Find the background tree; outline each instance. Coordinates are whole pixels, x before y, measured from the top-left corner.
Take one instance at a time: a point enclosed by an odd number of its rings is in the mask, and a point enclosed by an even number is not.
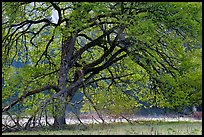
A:
[[[18,110],[18,114],[32,115],[25,126],[29,127],[32,121],[42,117],[43,113],[54,117],[54,125],[61,125],[66,124],[65,117],[66,106],[71,104],[70,102],[77,92],[83,92],[85,96],[83,100],[83,110],[92,109],[100,116],[102,112],[119,114],[124,112],[131,113],[141,105],[141,101],[145,101],[154,106],[174,108],[186,105],[191,105],[192,101],[199,105],[201,104],[201,41],[202,37],[201,32],[201,3],[190,3],[156,2],[152,3],[140,2],[73,2],[17,2],[13,3],[5,2],[2,5],[2,66],[4,83],[2,98],[4,102],[2,111],[7,113],[10,108],[20,103],[23,107]],[[18,61],[24,63],[23,68],[16,68],[12,67],[12,61]],[[59,18],[57,22],[51,18],[53,10],[56,10]],[[10,99],[17,94],[18,99]]]

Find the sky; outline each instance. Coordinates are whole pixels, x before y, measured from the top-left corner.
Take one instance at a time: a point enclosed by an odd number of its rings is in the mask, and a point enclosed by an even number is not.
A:
[[[59,16],[58,18],[58,13],[54,8],[52,11],[52,17],[51,15],[52,19],[52,22],[57,24],[58,22]]]
[[[52,22],[57,24],[58,22],[59,17],[58,16],[58,12],[54,9],[52,9],[52,17],[51,15],[52,19]],[[31,1],[30,6],[34,6],[34,2],[32,2]]]

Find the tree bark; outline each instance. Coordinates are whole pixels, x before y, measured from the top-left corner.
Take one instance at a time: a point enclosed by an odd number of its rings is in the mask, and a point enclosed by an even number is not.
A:
[[[53,115],[54,119],[54,126],[61,126],[66,124],[66,118],[65,113],[66,115],[65,111],[66,113],[66,106],[64,102],[63,101],[63,95],[59,97],[57,102],[55,102],[54,106],[55,104],[54,117]]]
[[[73,54],[74,48],[74,44],[76,39],[76,35],[72,35],[68,37],[64,37],[64,39],[62,43],[62,48],[61,61],[60,68],[58,85],[61,91],[65,89],[66,89],[67,84],[68,72],[71,66],[69,65],[71,60],[71,58]],[[66,124],[66,110],[67,102],[71,100],[69,99],[68,101],[68,93],[66,92],[64,93],[58,97],[56,102],[55,103],[54,123],[55,126],[61,126]]]

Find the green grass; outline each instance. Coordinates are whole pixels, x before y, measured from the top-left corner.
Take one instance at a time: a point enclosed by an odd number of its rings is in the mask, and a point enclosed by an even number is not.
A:
[[[132,123],[134,124],[124,123],[114,123],[106,125],[98,124],[91,124],[86,127],[85,127],[81,125],[68,125],[64,127],[58,128],[47,127],[41,128],[36,128],[31,130],[27,130],[15,132],[11,132],[3,133],[3,135],[159,135],[202,135],[202,122],[155,122],[147,121],[149,122]]]

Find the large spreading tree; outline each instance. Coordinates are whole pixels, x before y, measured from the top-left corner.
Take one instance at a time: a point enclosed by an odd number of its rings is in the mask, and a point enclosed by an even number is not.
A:
[[[15,111],[19,115],[29,115],[30,118],[25,126],[31,126],[31,122],[45,114],[54,117],[54,125],[62,125],[66,124],[65,117],[67,106],[73,106],[80,102],[72,102],[74,96],[79,92],[83,92],[84,98],[80,101],[83,105],[81,111],[86,111],[89,109],[97,112],[100,117],[101,113],[116,114],[132,113],[146,102],[149,107],[154,106],[172,108],[182,108],[182,106],[198,105],[202,105],[201,56],[201,50],[202,32],[201,34],[202,8],[201,3],[177,2],[69,2],[2,2],[2,63],[3,89],[2,96],[3,102],[2,112],[8,114],[12,107],[18,107]],[[22,67],[17,68],[12,65],[16,61],[22,63]],[[53,15],[59,19],[53,20]]]

